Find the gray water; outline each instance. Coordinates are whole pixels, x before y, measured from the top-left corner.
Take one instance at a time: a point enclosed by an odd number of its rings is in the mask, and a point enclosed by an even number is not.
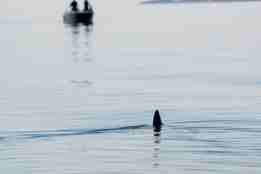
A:
[[[17,174],[35,173],[40,174],[78,174],[82,173],[109,174],[178,173],[182,174],[223,173],[231,174],[260,173],[261,149],[261,79],[260,58],[261,32],[260,15],[261,2],[223,2],[183,3],[179,1],[158,1],[154,2],[133,0],[90,1],[95,10],[94,22],[93,26],[72,26],[63,24],[62,15],[69,1],[29,1],[2,0],[0,7],[0,47],[0,173]],[[159,109],[164,123],[159,136],[155,136],[151,125],[154,109]]]

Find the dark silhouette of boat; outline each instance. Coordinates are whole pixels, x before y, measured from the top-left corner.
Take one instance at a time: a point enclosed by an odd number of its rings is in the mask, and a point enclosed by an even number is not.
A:
[[[63,17],[64,23],[71,24],[76,24],[80,23],[85,24],[92,24],[93,22],[93,18],[94,12],[92,8],[88,9],[90,10],[80,11],[68,11],[64,13]]]

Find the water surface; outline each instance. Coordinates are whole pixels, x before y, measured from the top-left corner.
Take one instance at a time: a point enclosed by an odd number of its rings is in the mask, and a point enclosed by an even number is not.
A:
[[[110,1],[90,1],[95,10],[94,24],[90,26],[72,26],[63,24],[62,15],[69,2],[35,1],[18,2],[13,0],[4,0],[0,8],[1,43],[0,70],[0,171],[7,173],[54,173],[58,174],[75,173],[143,173],[232,173],[260,173],[261,146],[261,123],[260,114],[261,92],[260,47],[261,43],[259,18],[261,6],[259,2],[247,2],[219,3],[214,2],[194,3],[157,3],[145,4],[141,1],[114,0]],[[159,136],[155,136],[151,125],[153,111],[159,108],[164,124]]]

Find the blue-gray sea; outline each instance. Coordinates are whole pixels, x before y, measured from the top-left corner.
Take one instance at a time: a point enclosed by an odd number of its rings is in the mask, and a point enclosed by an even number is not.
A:
[[[261,3],[247,1],[235,2],[207,2],[160,0],[90,0],[95,12],[93,26],[71,26],[63,23],[62,16],[71,1],[1,0],[0,7],[0,144],[0,173],[7,174],[157,174],[161,173],[174,174],[257,174],[261,172],[261,27],[260,19],[261,13]],[[158,108],[164,123],[160,135],[155,136],[151,125],[153,113]]]

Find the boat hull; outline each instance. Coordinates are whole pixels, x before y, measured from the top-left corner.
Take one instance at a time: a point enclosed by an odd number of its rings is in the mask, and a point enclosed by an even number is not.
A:
[[[72,24],[76,24],[80,23],[85,24],[92,24],[93,20],[93,11],[87,11],[85,12],[65,12],[63,16],[64,23]]]

